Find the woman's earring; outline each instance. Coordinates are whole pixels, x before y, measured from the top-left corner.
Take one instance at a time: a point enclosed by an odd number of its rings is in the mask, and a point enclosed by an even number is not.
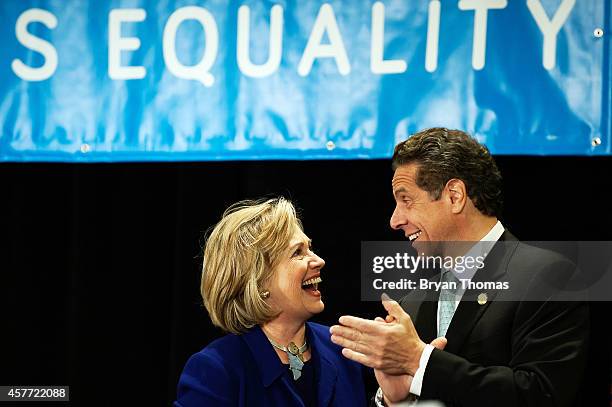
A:
[[[261,292],[260,295],[262,299],[266,299],[270,297],[270,293],[267,289],[266,291]]]

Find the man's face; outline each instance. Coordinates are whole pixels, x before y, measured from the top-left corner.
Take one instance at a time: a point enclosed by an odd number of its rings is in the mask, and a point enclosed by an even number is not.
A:
[[[444,199],[433,200],[428,192],[418,187],[416,183],[418,164],[412,163],[400,166],[396,169],[392,182],[393,193],[396,203],[395,209],[390,220],[391,227],[396,230],[402,230],[407,238],[412,242],[426,242],[430,241],[439,242],[448,240],[451,225],[450,206]]]

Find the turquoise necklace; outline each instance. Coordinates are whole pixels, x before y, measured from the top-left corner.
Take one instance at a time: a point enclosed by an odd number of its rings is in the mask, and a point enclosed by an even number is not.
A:
[[[303,353],[307,350],[308,346],[306,340],[303,345],[299,347],[293,342],[290,342],[287,347],[282,346],[272,340],[273,339],[268,338],[269,342],[276,348],[287,353],[289,361],[289,368],[293,375],[293,379],[296,380],[301,376],[301,372],[304,365],[304,358]]]

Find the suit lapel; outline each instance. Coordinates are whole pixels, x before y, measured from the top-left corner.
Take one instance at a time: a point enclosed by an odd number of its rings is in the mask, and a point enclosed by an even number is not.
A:
[[[448,343],[445,350],[451,353],[458,353],[475,325],[490,305],[499,291],[494,289],[482,290],[472,290],[468,289],[465,292],[450,323],[446,336]],[[485,259],[485,265],[482,269],[477,271],[472,279],[472,282],[497,281],[506,273],[507,264],[518,242],[516,238],[508,232],[506,230],[499,240]],[[487,300],[483,303],[478,302],[478,296],[485,294]],[[514,241],[516,244],[509,244]]]
[[[405,311],[411,318],[419,336],[422,340],[428,343],[435,339],[437,331],[436,320],[437,322],[437,304],[439,293],[433,290],[413,290],[400,300],[400,304]],[[429,278],[429,281],[434,281],[439,278],[439,273]]]
[[[325,357],[321,356],[321,361],[319,374],[318,393],[318,406],[328,406],[334,393],[337,377],[337,369],[333,363]]]
[[[433,291],[429,291],[425,299],[421,303],[417,314],[415,318],[415,327],[419,336],[424,342],[429,343],[437,337],[437,304],[439,293]]]
[[[260,373],[263,385],[267,388],[273,384],[277,379],[282,377],[286,368],[280,360],[276,352],[263,332],[260,326],[256,325],[247,332],[239,336],[247,345],[254,359]]]
[[[334,362],[333,364],[334,356],[332,352],[325,347],[322,341],[314,330],[310,327],[308,321],[306,324],[306,332],[308,340],[313,344],[311,358],[317,358],[318,366],[319,366],[317,379],[318,385],[317,391],[318,405],[322,407],[328,406],[333,396],[337,380],[338,372]]]
[[[283,384],[291,395],[292,402],[303,405],[302,401],[294,386],[284,374],[286,367],[280,360],[263,332],[259,326],[256,326],[240,337],[245,341],[251,352],[259,369],[264,386],[269,387],[279,379]],[[338,372],[337,368],[334,363],[334,354],[328,349],[306,321],[306,333],[307,341],[312,344],[311,349],[312,351],[311,358],[317,358],[318,366],[318,387],[317,391],[318,405],[324,407],[329,405],[333,396],[337,380]]]

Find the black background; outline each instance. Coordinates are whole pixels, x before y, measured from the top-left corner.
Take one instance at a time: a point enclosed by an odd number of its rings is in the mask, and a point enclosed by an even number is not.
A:
[[[384,314],[379,303],[360,303],[359,261],[361,240],[396,240],[404,237],[387,226],[393,206],[390,184],[392,174],[388,160],[363,161],[304,161],[118,164],[0,164],[0,282],[1,308],[0,385],[70,385],[72,405],[145,406],[169,405],[174,399],[177,379],[188,356],[222,333],[212,327],[199,299],[202,233],[218,220],[226,206],[238,200],[272,194],[290,197],[301,210],[306,233],[313,239],[315,250],[328,262],[322,273],[325,311],[313,320],[332,325],[343,312],[369,317]],[[504,178],[505,196],[504,225],[522,240],[610,240],[612,217],[609,196],[611,157],[540,157],[496,156]],[[609,406],[610,383],[609,303],[592,303],[592,322],[595,326],[590,347],[591,362],[584,392],[585,406]]]

